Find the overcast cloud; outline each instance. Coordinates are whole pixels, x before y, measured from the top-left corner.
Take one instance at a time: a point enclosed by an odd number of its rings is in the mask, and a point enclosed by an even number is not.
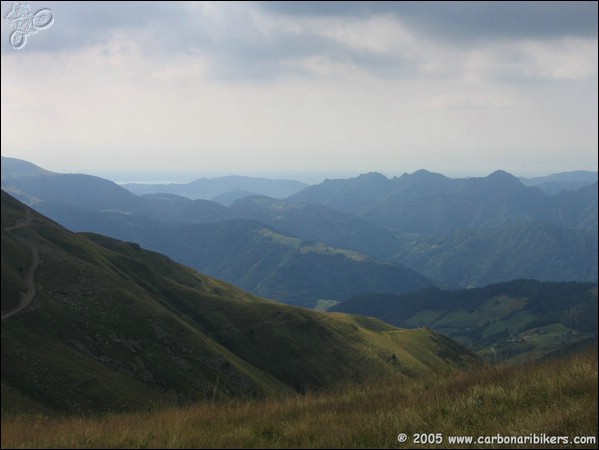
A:
[[[525,177],[575,169],[597,170],[598,51],[596,2],[363,2],[199,2],[195,3],[85,2],[29,2],[32,13],[45,6],[53,9],[55,24],[30,36],[24,49],[16,50],[9,45],[10,27],[2,21],[2,155],[26,159],[52,170],[94,173],[145,171],[158,174],[180,172],[202,175],[230,174],[303,175],[314,172],[327,176],[377,171],[393,176],[423,168],[455,176],[484,175],[500,168]],[[3,19],[13,3],[2,2]]]

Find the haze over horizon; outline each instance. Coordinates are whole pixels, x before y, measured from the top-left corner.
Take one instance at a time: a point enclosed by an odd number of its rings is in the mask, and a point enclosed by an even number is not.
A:
[[[95,170],[85,171],[66,171],[58,169],[51,172],[62,173],[75,173],[96,176],[112,181],[120,185],[133,184],[153,184],[157,185],[168,184],[186,184],[202,179],[214,179],[239,176],[261,179],[282,180],[295,180],[310,185],[319,184],[326,180],[345,179],[355,178],[368,173],[378,173],[390,179],[413,174],[422,170],[440,174],[450,178],[458,179],[463,178],[483,178],[503,169],[499,168],[487,173],[473,174],[452,174],[431,171],[423,168],[408,172],[397,173],[388,171],[350,172],[329,171],[297,172],[290,171],[273,173],[267,172],[259,172],[246,174],[232,173],[203,173],[200,167],[199,171],[188,170],[190,171],[173,172],[157,170],[153,171],[128,171],[124,170],[108,171],[99,171]],[[509,173],[517,178],[528,179],[543,178],[547,176],[565,173],[584,172],[597,174],[597,171],[574,170],[570,171],[549,173],[531,177],[522,176],[518,173]],[[13,158],[10,154],[2,157]],[[33,161],[22,160],[38,165]],[[45,167],[40,166],[43,170],[49,170]]]
[[[121,181],[144,181],[143,174],[153,174],[155,181],[181,181],[232,174],[317,181],[375,171],[391,177],[424,169],[452,177],[485,176],[500,169],[525,178],[575,170],[597,171],[598,74],[597,2],[441,3],[409,2],[206,2],[152,3],[126,2],[78,3],[48,1],[26,3],[33,12],[45,7],[53,10],[54,25],[30,36],[25,47],[15,51],[8,42],[12,28],[2,20],[2,134],[1,155],[24,159],[55,172],[82,172]],[[2,2],[3,19],[13,3]],[[123,179],[136,172],[140,179]]]

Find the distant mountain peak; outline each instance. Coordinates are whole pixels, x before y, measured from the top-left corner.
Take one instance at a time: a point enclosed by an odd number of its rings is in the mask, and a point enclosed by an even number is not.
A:
[[[361,179],[388,181],[388,178],[384,175],[378,172],[367,172],[369,173],[364,173],[359,175],[358,178]]]
[[[537,187],[549,194],[558,194],[562,191],[576,191],[586,186],[590,186],[597,182],[597,172],[586,171],[578,170],[579,171],[562,172],[540,177],[529,178],[519,177],[520,181],[526,186],[532,186]]]
[[[425,169],[420,169],[416,171],[411,175],[426,175],[433,174],[433,172],[431,172]]]
[[[1,178],[4,180],[11,178],[23,176],[30,176],[44,174],[48,175],[54,173],[44,169],[30,162],[16,158],[1,156]]]
[[[444,175],[436,172],[432,172],[424,169],[420,169],[416,171],[410,176],[414,177],[426,179],[441,178],[448,178]]]
[[[518,181],[518,178],[511,174],[503,170],[497,170],[487,176],[487,178],[492,179],[497,179],[514,180]]]
[[[510,186],[514,187],[518,186],[523,188],[524,186],[521,181],[515,176],[505,171],[501,170],[497,170],[489,175],[482,180],[484,180],[494,186]]]

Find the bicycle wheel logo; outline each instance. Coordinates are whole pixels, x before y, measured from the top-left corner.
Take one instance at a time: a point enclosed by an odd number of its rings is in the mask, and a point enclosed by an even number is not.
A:
[[[53,11],[48,8],[43,8],[34,13],[31,12],[29,5],[21,3],[13,3],[11,8],[5,16],[4,20],[10,27],[14,28],[9,38],[9,42],[12,47],[17,50],[21,49],[25,47],[29,36],[43,30],[47,29],[53,24],[54,20]]]

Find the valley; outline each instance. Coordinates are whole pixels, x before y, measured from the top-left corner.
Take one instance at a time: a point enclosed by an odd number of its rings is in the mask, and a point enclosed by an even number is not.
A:
[[[31,163],[3,157],[2,188],[73,231],[90,231],[137,243],[146,248],[164,253],[178,261],[259,295],[298,305],[314,307],[319,300],[342,301],[351,296],[375,292],[401,294],[433,286],[450,288],[475,287],[524,278],[546,281],[597,282],[597,185],[590,176],[579,190],[550,195],[533,186],[524,186],[516,177],[500,171],[482,178],[454,179],[422,170],[391,179],[379,174],[368,174],[345,180],[328,180],[284,199],[250,196],[235,201],[228,207],[206,200],[195,200],[171,194],[135,195],[110,181],[91,176],[51,173]],[[352,282],[371,283],[360,291]],[[300,286],[303,280],[311,280],[311,285]]]
[[[91,176],[52,173],[24,161],[4,161],[2,186],[18,198],[2,191],[2,446],[122,447],[337,446],[396,446],[396,432],[436,429],[448,434],[535,433],[539,428],[572,430],[572,420],[580,421],[579,432],[593,437],[596,429],[596,385],[597,290],[596,183],[550,195],[500,173],[465,183],[426,173],[412,174],[402,194],[387,193],[380,202],[366,194],[396,181],[373,174],[339,183],[324,205],[307,196],[315,187],[282,199],[252,195],[232,198],[227,206],[203,199],[194,200],[163,192],[138,196],[107,180]],[[454,199],[425,200],[410,188],[432,180]],[[414,203],[397,204],[402,223],[377,215],[383,202],[413,195]],[[453,225],[440,203],[471,205]],[[538,211],[522,216],[514,202],[519,197],[539,202]],[[502,217],[482,206],[498,202],[493,186],[499,184],[504,204]],[[559,415],[550,407],[540,419],[533,412],[558,395],[561,399]],[[417,202],[442,214],[417,218],[412,208]],[[85,417],[87,434],[81,436],[70,417]],[[337,199],[353,198],[365,208],[348,210]],[[406,405],[408,416],[395,412],[398,403]],[[504,409],[519,410],[520,414],[499,417]],[[444,229],[416,225],[445,223]],[[534,399],[526,394],[532,390],[544,393]],[[479,190],[481,199],[464,200]],[[423,190],[434,197],[434,183]],[[59,436],[48,430],[65,429]]]
[[[183,404],[204,399],[237,397],[261,398],[328,388],[349,380],[367,380],[394,374],[406,376],[475,365],[478,358],[471,352],[447,338],[427,330],[400,330],[377,320],[337,314],[315,312],[264,300],[178,264],[165,256],[144,250],[136,244],[93,234],[73,234],[2,192],[2,412],[52,411],[65,413],[100,412],[133,410],[164,403]],[[30,273],[35,286],[31,306],[16,310],[12,298],[23,289],[21,262],[30,262],[35,269],[24,276],[27,282]],[[30,254],[29,245],[39,250],[39,264]]]
[[[425,327],[435,330],[454,339],[494,362],[501,361],[520,362],[539,358],[553,352],[562,352],[571,347],[575,348],[597,341],[597,284],[591,283],[540,282],[532,280],[515,280],[508,282],[464,290],[444,290],[435,288],[397,296],[378,294],[358,296],[332,306],[329,310],[380,318],[393,325],[406,328]]]
[[[228,207],[203,199],[194,200],[165,192],[138,196],[111,182],[94,176],[51,173],[29,162],[3,157],[2,187],[70,230],[99,233],[165,254],[176,261],[237,286],[259,296],[302,307],[337,310],[373,316],[401,327],[425,326],[454,337],[474,350],[499,352],[504,358],[522,354],[534,355],[537,341],[544,342],[543,354],[591,337],[597,328],[574,329],[557,316],[539,322],[539,314],[524,306],[486,331],[478,328],[482,311],[475,308],[471,321],[458,315],[437,320],[444,307],[433,307],[409,319],[400,305],[397,314],[377,304],[383,296],[411,296],[415,301],[434,287],[452,290],[439,293],[456,304],[484,287],[518,280],[538,280],[545,297],[553,291],[578,289],[572,281],[585,284],[587,292],[595,292],[575,314],[596,318],[597,246],[597,185],[592,173],[573,173],[571,185],[567,174],[527,181],[529,186],[501,170],[483,178],[453,179],[423,170],[390,179],[374,172],[345,180],[329,180],[282,199],[251,195],[233,201]],[[566,327],[552,342],[538,338],[539,333],[556,322]],[[563,183],[564,189],[556,194],[545,193],[533,183]],[[393,226],[377,212],[385,210],[402,219]],[[501,293],[507,297],[529,299],[536,294],[525,290],[522,294]],[[215,181],[221,195],[226,194],[226,177]],[[232,190],[247,179],[232,177]],[[528,329],[539,329],[535,339],[529,338]],[[357,308],[355,298],[362,298],[363,304]],[[195,184],[209,186],[210,179]],[[500,335],[501,342],[489,338]],[[575,307],[557,304],[557,308]]]

